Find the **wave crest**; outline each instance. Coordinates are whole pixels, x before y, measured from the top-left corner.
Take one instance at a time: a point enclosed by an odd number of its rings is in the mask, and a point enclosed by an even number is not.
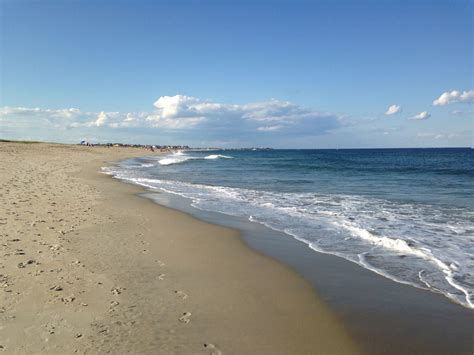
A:
[[[212,154],[204,157],[200,156],[191,156],[184,153],[180,151],[174,153],[159,160],[158,163],[161,165],[169,165],[182,163],[191,160],[206,160],[227,159],[231,159],[234,157],[224,155],[216,154]]]
[[[421,204],[401,203],[376,198],[357,195],[265,191],[223,186],[214,186],[151,178],[145,175],[137,176],[137,172],[120,168],[111,174],[117,178],[134,182],[140,185],[182,196],[191,199],[193,206],[200,209],[248,218],[251,222],[261,223],[268,227],[285,233],[303,242],[316,251],[339,256],[395,281],[439,293],[468,308],[474,309],[474,278],[471,271],[474,266],[470,244],[474,214],[470,210],[458,208],[455,214],[450,214],[451,220],[447,223],[444,216],[448,213],[444,208]],[[190,156],[169,156],[162,159],[161,165],[175,164],[194,158]],[[453,225],[457,231],[453,235]]]
[[[234,157],[223,155],[217,154],[213,155],[215,154],[211,155],[209,155],[205,157],[204,158],[204,159],[208,159],[209,160],[222,158],[227,159],[231,159]]]

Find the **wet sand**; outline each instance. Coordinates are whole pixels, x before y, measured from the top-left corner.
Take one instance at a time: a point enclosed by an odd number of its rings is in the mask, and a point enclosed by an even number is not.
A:
[[[190,206],[189,201],[179,196],[151,191],[143,195],[160,204],[186,212],[210,223],[219,224],[240,230],[243,241],[253,249],[282,262],[295,270],[312,284],[317,291],[318,295],[343,322],[345,326],[364,353],[371,354],[472,354],[474,350],[474,312],[448,299],[442,295],[395,282],[346,260],[332,255],[315,252],[304,243],[298,241],[283,233],[277,232],[257,223],[250,223],[245,219],[196,209]]]
[[[137,195],[142,189],[116,181],[98,171],[106,162],[151,153],[131,148],[106,148],[43,144],[0,143],[0,179],[2,204],[0,210],[1,257],[0,262],[0,349],[8,353],[139,353],[218,354],[222,353],[297,354],[319,353],[348,354],[358,353],[358,349],[341,322],[326,306],[310,284],[289,268],[248,248],[241,240],[237,231],[203,222],[183,213],[159,206]]]

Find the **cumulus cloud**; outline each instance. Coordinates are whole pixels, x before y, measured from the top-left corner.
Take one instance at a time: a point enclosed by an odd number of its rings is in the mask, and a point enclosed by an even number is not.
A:
[[[334,114],[308,109],[286,101],[273,100],[243,104],[231,104],[219,103],[183,95],[175,95],[173,96],[162,96],[153,103],[154,110],[147,112],[83,112],[76,108],[55,110],[38,108],[8,107],[0,108],[0,119],[7,120],[14,120],[17,115],[25,118],[40,117],[44,118],[56,127],[69,128],[110,128],[114,129],[125,128],[156,128],[166,130],[188,130],[200,128],[210,131],[217,131],[222,130],[240,132],[272,132],[276,131],[314,133],[325,131],[340,126],[340,117]]]
[[[450,92],[449,91],[442,93],[437,99],[433,101],[433,105],[436,106],[441,106],[453,103],[463,102],[464,103],[470,103],[474,102],[474,90],[464,91],[463,92],[456,90],[454,90]]]
[[[389,107],[385,113],[385,115],[393,115],[401,112],[402,111],[401,106],[393,104],[394,105],[389,106]]]
[[[409,118],[409,119],[416,120],[424,120],[429,118],[432,116],[426,111],[424,111],[414,116],[410,117]]]
[[[427,112],[428,111],[424,111],[414,116],[410,117],[410,119],[417,120],[424,120],[430,118],[431,116],[432,115]]]
[[[109,120],[109,116],[104,112],[100,112],[97,118],[97,119],[92,123],[98,127],[104,126]]]
[[[328,116],[328,114],[309,109],[306,109],[286,101],[281,101],[273,99],[268,101],[243,104],[229,104],[217,103],[182,95],[177,95],[173,96],[164,96],[159,98],[154,104],[157,109],[157,113],[154,117],[154,120],[167,119],[184,119],[188,118],[199,119],[199,122],[210,120],[214,121],[225,121],[229,118],[233,119],[238,118],[248,121],[282,122],[289,123],[306,119],[315,119]],[[195,121],[190,122],[195,124]]]

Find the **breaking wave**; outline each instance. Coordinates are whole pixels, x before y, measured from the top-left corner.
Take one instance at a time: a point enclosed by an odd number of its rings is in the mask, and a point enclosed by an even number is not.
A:
[[[234,157],[222,155],[216,154],[212,154],[214,155],[209,155],[205,157],[204,158],[204,159],[208,159],[209,160],[222,158],[227,159],[231,159]]]
[[[468,308],[474,308],[474,248],[473,244],[474,224],[474,212],[462,207],[401,203],[378,198],[354,195],[304,192],[298,193],[268,191],[190,183],[139,176],[135,171],[113,166],[104,170],[116,178],[129,181],[150,188],[182,196],[191,200],[193,206],[197,208],[246,218],[253,222],[262,224],[272,229],[283,232],[305,243],[315,251],[339,256],[395,281],[439,293]],[[165,157],[158,162],[164,166],[196,158],[188,155]],[[218,159],[226,156],[212,155],[203,159]]]
[[[213,160],[222,158],[225,159],[231,159],[234,157],[224,155],[216,154],[209,155],[204,157],[198,156],[194,156],[188,155],[182,152],[177,152],[172,154],[158,160],[159,165],[171,165],[176,164],[183,163],[190,160],[203,160],[201,159],[209,160]]]

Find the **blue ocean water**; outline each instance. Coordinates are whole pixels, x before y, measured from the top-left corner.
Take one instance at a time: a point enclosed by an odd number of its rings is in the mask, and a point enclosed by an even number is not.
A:
[[[474,149],[365,149],[361,150],[255,150],[197,151],[178,152],[167,155],[130,159],[104,169],[117,178],[190,199],[193,206],[200,209],[238,216],[282,232],[305,243],[316,252],[328,253],[347,259],[397,282],[408,284],[442,294],[465,307],[474,308]]]

